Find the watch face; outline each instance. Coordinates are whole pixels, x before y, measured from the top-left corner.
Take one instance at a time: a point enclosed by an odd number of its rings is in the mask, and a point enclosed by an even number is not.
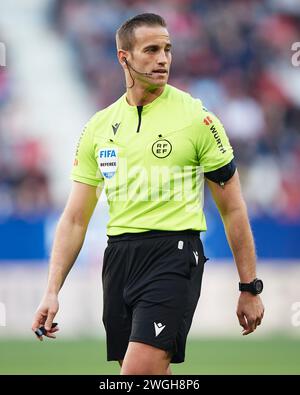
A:
[[[255,284],[255,289],[257,293],[261,293],[263,289],[263,284],[262,280],[256,280],[254,286]]]

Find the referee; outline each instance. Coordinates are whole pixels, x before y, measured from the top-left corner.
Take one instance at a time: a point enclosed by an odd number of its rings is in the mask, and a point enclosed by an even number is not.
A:
[[[108,245],[105,251],[102,271],[103,289],[103,322],[106,330],[107,360],[117,360],[121,367],[121,374],[171,374],[170,363],[184,362],[186,341],[200,294],[203,270],[206,259],[199,235],[206,227],[202,201],[203,179],[207,182],[223,221],[228,241],[234,256],[240,280],[237,314],[244,335],[253,332],[262,321],[264,310],[259,294],[262,290],[262,281],[256,278],[255,248],[231,147],[222,125],[216,116],[205,109],[200,101],[193,98],[188,94],[167,84],[172,59],[170,38],[163,18],[155,14],[147,13],[138,15],[127,21],[118,30],[116,36],[118,59],[125,73],[126,93],[113,104],[95,114],[87,124],[79,141],[71,177],[74,181],[69,198],[57,228],[50,263],[48,284],[43,298],[36,312],[32,326],[34,331],[44,325],[47,337],[55,337],[56,328],[51,326],[59,307],[58,294],[82,246],[90,218],[95,208],[100,191],[105,188],[110,210],[110,219],[107,226]]]

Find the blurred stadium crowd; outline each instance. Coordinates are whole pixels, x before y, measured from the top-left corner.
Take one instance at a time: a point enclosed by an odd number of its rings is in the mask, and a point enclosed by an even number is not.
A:
[[[47,14],[50,27],[73,49],[73,66],[85,83],[96,109],[101,109],[116,100],[125,90],[123,73],[117,61],[115,43],[115,31],[126,19],[138,13],[153,12],[161,14],[167,21],[173,45],[173,62],[169,84],[190,92],[193,96],[201,99],[206,107],[220,117],[227,131],[235,151],[249,210],[252,216],[284,217],[287,221],[300,221],[300,92],[295,92],[291,77],[297,71],[300,79],[300,68],[292,67],[292,43],[300,40],[300,6],[298,1],[284,1],[228,0],[224,1],[194,0],[165,0],[161,1],[127,0],[98,1],[92,0],[54,0]],[[12,111],[17,111],[18,104],[11,101],[11,78],[6,69],[0,67],[0,210],[12,213],[16,212],[44,210],[51,205],[51,201],[44,162],[45,154],[38,141],[28,141],[22,130],[22,121],[10,116]]]
[[[15,217],[30,218],[34,215],[42,215],[48,212],[51,208],[51,201],[45,162],[46,155],[39,140],[29,137],[28,131],[24,129],[22,115],[24,111],[20,109],[21,104],[18,102],[18,98],[14,94],[14,79],[10,72],[8,67],[0,67],[0,218]]]

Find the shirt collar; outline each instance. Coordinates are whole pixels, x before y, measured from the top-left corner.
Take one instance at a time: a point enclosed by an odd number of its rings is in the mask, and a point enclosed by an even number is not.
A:
[[[162,93],[150,103],[143,106],[143,113],[153,108],[163,100],[167,95],[169,89],[169,85],[167,84],[166,84]],[[124,93],[124,95],[122,97],[123,103],[127,110],[132,111],[137,111],[137,106],[133,105],[130,105],[127,101],[126,97],[126,93]]]

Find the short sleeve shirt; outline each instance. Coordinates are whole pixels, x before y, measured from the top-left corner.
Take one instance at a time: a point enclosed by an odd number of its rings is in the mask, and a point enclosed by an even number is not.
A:
[[[203,211],[203,193],[205,173],[218,169],[229,163],[233,158],[233,151],[223,126],[218,118],[204,107],[200,100],[170,85],[166,85],[162,94],[149,104],[139,107],[129,105],[125,94],[117,101],[110,106],[94,115],[84,129],[80,138],[71,175],[73,180],[105,189],[109,206],[110,219],[107,225],[107,235],[117,235],[129,232],[133,233],[151,230],[206,230],[206,223]]]

